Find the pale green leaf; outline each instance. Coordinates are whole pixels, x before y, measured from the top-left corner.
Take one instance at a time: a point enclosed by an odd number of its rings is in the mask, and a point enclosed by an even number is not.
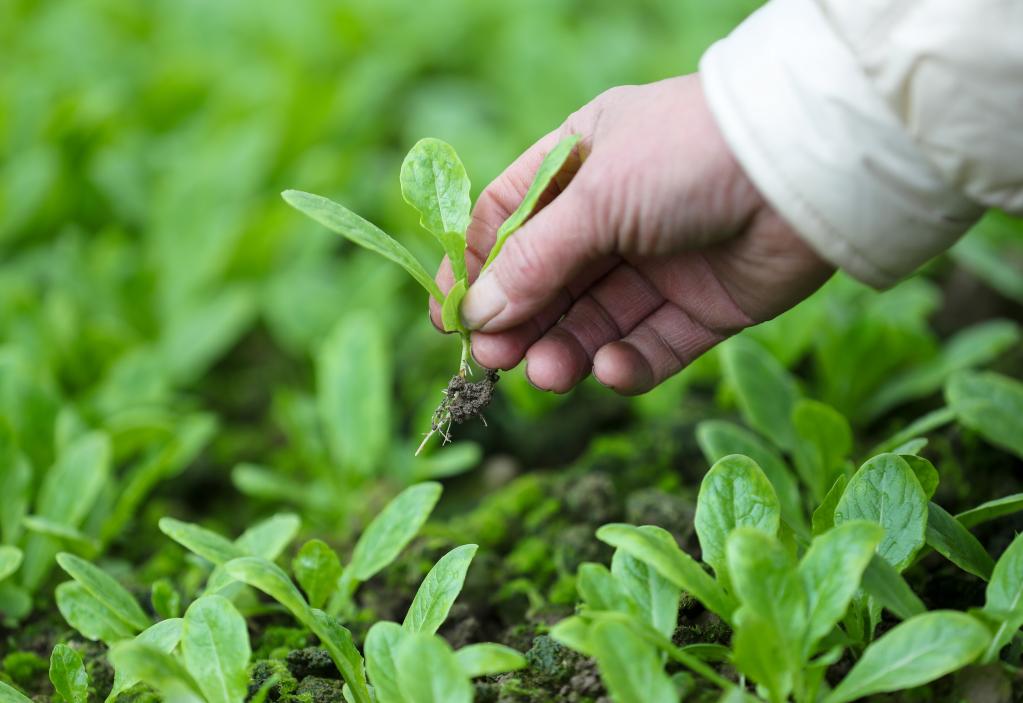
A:
[[[759,344],[748,337],[737,336],[722,345],[720,355],[724,377],[735,392],[737,403],[745,421],[784,450],[793,450],[796,443],[795,430],[791,421],[793,409],[799,397],[799,391],[794,380],[787,370]]]
[[[201,688],[207,703],[241,703],[245,700],[249,680],[247,669],[251,653],[245,620],[228,599],[217,596],[204,596],[193,602],[185,613],[181,644],[184,661],[189,672]]]
[[[738,670],[765,688],[770,693],[769,700],[773,703],[783,703],[793,687],[793,671],[791,666],[785,665],[779,660],[778,633],[775,627],[765,618],[750,610],[742,608],[736,613],[736,627],[732,643],[734,664]]]
[[[679,602],[681,594],[680,588],[671,582],[646,563],[622,551],[616,550],[612,558],[611,572],[627,594],[637,606],[644,619],[657,631],[668,637],[672,636],[676,628]],[[641,526],[640,530],[650,529]]]
[[[494,643],[479,643],[466,646],[456,651],[455,656],[464,673],[471,678],[495,675],[522,669],[527,666],[527,660],[520,652],[507,646]]]
[[[56,604],[64,619],[86,639],[103,641],[108,644],[131,637],[139,632],[123,620],[109,607],[105,603],[94,596],[80,583],[74,581],[63,583],[57,586],[55,592]]]
[[[843,681],[824,699],[825,703],[846,703],[877,693],[901,690],[923,685],[972,662],[983,652],[991,637],[985,626],[967,614],[954,611],[934,611],[917,616],[898,625],[869,646]]]
[[[97,567],[78,557],[68,553],[62,553],[57,556],[58,564],[94,597],[105,604],[108,608],[136,632],[146,629],[152,622],[132,595],[112,577]]]
[[[34,703],[31,699],[21,693],[17,690],[0,680],[0,703]]]
[[[988,501],[956,515],[956,520],[965,527],[970,528],[1001,517],[1023,511],[1023,492]]]
[[[989,579],[995,563],[981,543],[949,513],[931,501],[928,505],[928,517],[926,535],[927,544],[964,570],[985,580]]]
[[[390,260],[403,268],[432,296],[440,303],[443,299],[443,295],[432,277],[415,257],[402,245],[374,225],[342,206],[326,198],[296,190],[287,190],[282,193],[283,199],[291,206],[333,231],[342,235],[351,241]]]
[[[323,541],[315,539],[305,543],[292,562],[292,572],[306,594],[309,604],[315,608],[321,608],[335,590],[342,571],[340,561],[335,551]]]
[[[2,581],[16,572],[21,564],[23,557],[22,551],[13,546],[7,545],[0,545],[0,581]]]
[[[797,469],[817,500],[821,500],[837,476],[842,472],[844,464],[852,449],[852,432],[847,419],[830,406],[810,399],[799,399],[793,408],[791,421],[796,437],[794,452]]]
[[[913,471],[919,482],[926,498],[930,500],[936,491],[940,481],[940,477],[937,470],[929,460],[911,453],[907,454],[896,452],[905,461]]]
[[[439,483],[425,482],[410,487],[391,500],[366,528],[355,545],[348,569],[358,581],[364,582],[392,562],[404,548],[416,535],[426,521],[440,497],[442,489]]]
[[[135,637],[134,641],[143,645],[150,646],[169,654],[178,646],[182,636],[184,620],[179,617],[158,622]],[[133,677],[127,669],[115,670],[113,686],[107,698],[108,703],[114,701],[120,693],[127,690],[140,681]]]
[[[1023,382],[995,373],[960,372],[951,377],[945,389],[946,399],[960,422],[978,433],[992,444],[1023,457]]]
[[[554,640],[571,649],[591,658],[594,654],[590,644],[590,624],[580,616],[570,616],[555,624],[550,631],[550,635]]]
[[[878,523],[885,529],[885,534],[877,552],[899,571],[907,566],[924,543],[927,519],[927,501],[922,488],[914,473],[905,460],[895,454],[882,454],[867,461],[849,482],[835,510],[835,524],[839,525],[850,520],[866,520]]]
[[[695,526],[702,552],[703,561],[713,567],[720,580],[727,583],[726,542],[730,533],[739,527],[752,527],[772,536],[777,534],[780,523],[780,506],[772,485],[758,465],[750,458],[740,455],[732,455],[721,459],[708,471],[700,486],[695,516]]]
[[[108,654],[108,658],[116,671],[124,671],[126,676],[137,681],[143,682],[152,687],[166,703],[205,703],[199,686],[177,658],[155,646],[136,640],[118,643],[112,646]]]
[[[1023,625],[1023,535],[1017,535],[995,564],[990,580],[987,586],[984,612],[998,623],[985,657],[986,661],[993,661],[1001,650],[1013,637]]]
[[[341,625],[335,618],[319,609],[311,609],[312,620],[310,627],[327,650],[346,683],[351,690],[356,703],[371,703],[372,699],[366,679],[363,658],[357,649],[349,630]]]
[[[412,633],[406,635],[399,644],[396,659],[397,678],[399,690],[407,703],[471,703],[474,691],[469,678],[463,670],[450,646],[440,637],[424,633]]]
[[[481,269],[486,269],[497,256],[509,237],[522,225],[533,212],[541,197],[561,170],[579,141],[579,135],[569,135],[561,140],[545,157],[538,169],[530,186],[518,207],[502,224],[498,229],[495,243]]]
[[[441,313],[442,324],[445,331],[452,332],[460,332],[465,333],[465,328],[461,320],[460,307],[462,301],[466,295],[467,289],[465,281],[456,281],[449,291],[443,302]]]
[[[602,677],[615,703],[676,703],[679,699],[671,680],[664,671],[662,660],[655,648],[636,634],[628,625],[619,622],[603,621],[593,625],[590,630],[590,646]]]
[[[639,614],[639,607],[626,592],[623,586],[603,564],[587,563],[580,564],[577,572],[576,581],[576,588],[583,602],[590,610],[605,611],[616,611],[634,615]]]
[[[225,563],[233,559],[247,556],[246,552],[239,548],[230,540],[212,531],[197,525],[180,521],[166,516],[160,520],[158,524],[160,530],[173,540],[195,554],[212,563],[218,565]]]
[[[88,697],[89,679],[82,656],[78,651],[65,644],[60,643],[53,648],[50,659],[49,678],[59,696],[67,703],[87,703]]]
[[[467,571],[477,550],[477,545],[469,544],[453,549],[443,556],[433,567],[424,579],[417,592],[403,622],[403,628],[410,633],[423,632],[431,634],[435,633],[445,620],[464,583]]]
[[[926,608],[898,571],[882,557],[875,555],[870,561],[863,573],[861,584],[865,592],[871,596],[878,604],[904,620],[924,612]]]
[[[826,494],[818,507],[812,514],[812,534],[816,536],[825,532],[834,526],[834,512],[848,483],[848,477],[844,474],[840,474]]]
[[[364,648],[367,671],[375,692],[378,703],[406,703],[398,687],[396,656],[399,644],[406,635],[405,631],[395,622],[379,621],[370,628],[365,639]]]

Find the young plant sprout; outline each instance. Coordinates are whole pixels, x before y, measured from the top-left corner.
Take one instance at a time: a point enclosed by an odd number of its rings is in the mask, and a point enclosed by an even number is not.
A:
[[[327,198],[296,190],[285,191],[281,195],[288,204],[330,229],[401,266],[441,305],[444,331],[459,333],[461,352],[458,369],[443,392],[444,397],[433,414],[430,428],[417,451],[417,456],[436,433],[446,442],[450,441],[450,426],[480,416],[492,398],[498,373],[489,369],[480,381],[470,381],[470,334],[462,323],[459,310],[469,285],[465,259],[466,233],[471,217],[470,181],[463,165],[452,146],[438,139],[428,138],[416,143],[405,158],[399,173],[403,199],[420,213],[420,224],[436,238],[451,263],[455,283],[445,296],[429,273],[406,247],[368,221]],[[573,134],[559,142],[545,157],[520,205],[498,229],[495,243],[480,273],[491,264],[509,237],[526,221],[578,142],[579,136]]]

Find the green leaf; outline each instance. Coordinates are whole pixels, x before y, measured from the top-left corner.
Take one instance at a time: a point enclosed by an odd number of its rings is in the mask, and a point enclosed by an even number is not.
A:
[[[460,314],[460,305],[465,296],[467,289],[465,281],[456,281],[451,288],[443,302],[441,314],[442,322],[445,331],[466,333]]]
[[[842,471],[844,464],[852,449],[852,432],[847,419],[830,406],[810,399],[799,399],[793,408],[791,421],[796,435],[794,453],[797,469],[817,500],[822,500],[827,489]]]
[[[322,345],[316,358],[317,408],[331,454],[340,476],[350,471],[366,477],[379,469],[386,456],[391,436],[392,361],[390,345],[379,317],[366,313],[344,315]]]
[[[781,686],[771,689],[776,700],[784,700],[790,692],[788,687],[801,665],[804,639],[807,627],[808,597],[793,556],[776,537],[753,528],[743,527],[732,532],[727,541],[728,567],[733,579],[734,590],[741,604],[740,610],[736,615],[737,633],[750,623],[749,614],[755,615],[757,633],[773,651],[779,674],[778,683],[772,683],[774,676],[760,683],[770,687]]]
[[[678,696],[670,679],[664,671],[662,660],[655,648],[636,634],[627,625],[617,622],[605,621],[594,624],[590,629],[590,645],[604,681],[615,703],[677,703]]]
[[[470,220],[471,201],[470,196],[470,182],[463,165],[452,146],[438,139],[426,138],[416,143],[406,156],[400,171],[401,190],[404,200],[421,214],[420,224],[438,238],[451,262],[456,281],[463,281],[467,278],[464,260],[465,236]]]
[[[134,680],[143,682],[155,689],[162,699],[168,703],[204,703],[200,687],[180,662],[170,654],[157,647],[135,640],[118,643],[112,646],[107,656],[116,671],[124,671],[126,676]]]
[[[758,465],[750,458],[740,455],[731,455],[720,460],[708,471],[700,486],[695,516],[695,526],[702,552],[703,561],[710,565],[723,583],[727,584],[726,542],[730,533],[739,527],[751,527],[773,536],[777,533],[780,522],[780,507],[772,485]]]
[[[183,657],[188,670],[200,687],[207,703],[242,703],[246,697],[249,679],[247,669],[251,653],[245,619],[228,600],[219,596],[204,596],[195,601],[186,611],[181,642]]]
[[[931,501],[928,506],[928,517],[926,539],[928,545],[964,570],[985,580],[989,579],[995,564],[993,560],[975,536],[946,511]]]
[[[426,482],[410,486],[389,502],[367,527],[354,547],[351,562],[348,568],[354,578],[361,582],[366,581],[393,561],[418,532],[426,521],[440,497],[442,490],[441,485],[435,482]]]
[[[905,460],[895,454],[882,454],[867,461],[851,479],[835,509],[835,525],[852,520],[866,520],[878,523],[885,528],[885,534],[877,552],[900,572],[907,566],[924,543],[927,519],[927,500],[916,476]]]
[[[60,452],[58,459],[46,474],[39,490],[35,513],[38,517],[72,527],[80,526],[106,484],[110,470],[111,452],[109,439],[104,433],[90,432],[77,438]],[[50,537],[37,534],[29,535],[24,548],[24,559],[20,573],[23,585],[31,591],[37,589],[49,573],[58,548]]]
[[[273,562],[293,540],[300,528],[301,522],[297,515],[290,513],[279,513],[257,523],[248,528],[234,541],[234,545],[245,555],[254,556]],[[231,579],[222,565],[218,565],[211,574],[207,584],[206,592],[232,598],[237,589],[231,583]]]
[[[779,501],[783,520],[799,534],[806,535],[807,529],[798,483],[792,472],[775,449],[754,433],[733,423],[719,420],[708,420],[699,423],[696,429],[697,441],[708,463],[713,464],[728,455],[739,454],[747,456],[754,460],[771,482]]]
[[[909,466],[913,471],[919,482],[926,498],[930,500],[933,496],[940,482],[940,478],[937,470],[930,461],[922,457],[912,454],[908,454],[898,453],[901,457]]]
[[[57,606],[65,620],[85,638],[93,641],[100,640],[108,644],[131,637],[139,631],[129,625],[102,601],[95,597],[79,582],[66,582],[57,586],[55,592]]]
[[[883,536],[883,529],[877,524],[860,521],[851,521],[835,527],[816,537],[799,563],[798,569],[807,597],[809,617],[803,658],[809,658],[818,642],[829,633],[842,618],[859,587],[862,576]]]
[[[197,525],[180,521],[166,516],[160,520],[158,524],[160,530],[173,540],[195,554],[216,565],[221,565],[233,559],[247,556],[247,553],[238,547],[230,540],[212,531]]]
[[[677,587],[690,594],[709,610],[728,622],[735,607],[735,602],[713,578],[690,556],[678,548],[671,534],[660,528],[651,526],[645,529],[625,524],[608,524],[598,529],[596,535],[598,539],[648,564]]]
[[[779,658],[777,631],[769,621],[751,610],[741,609],[736,613],[736,627],[733,637],[733,661],[736,668],[751,679],[757,682],[769,692],[771,703],[782,703],[793,688],[793,672],[790,665],[783,665]],[[745,700],[740,696],[737,700]]]
[[[28,515],[22,521],[23,525],[30,533],[48,536],[58,544],[74,551],[83,556],[91,557],[100,551],[100,544],[96,539],[87,535],[75,528],[47,519],[32,515]]]
[[[865,592],[878,602],[882,606],[903,620],[924,613],[926,608],[900,574],[882,557],[875,555],[870,561],[862,576],[861,584]]]
[[[956,520],[965,527],[970,528],[998,518],[1016,513],[1023,510],[1023,493],[1017,493],[986,502],[956,515]]]
[[[848,483],[848,479],[845,474],[841,474],[835,480],[833,484],[816,510],[812,513],[812,532],[814,536],[822,534],[832,528],[834,524],[834,513]]]
[[[60,567],[85,588],[91,595],[105,604],[109,610],[137,632],[145,629],[152,623],[148,617],[131,594],[112,577],[85,560],[68,553],[61,553],[56,557]]]
[[[590,645],[590,626],[587,620],[579,616],[570,616],[555,624],[550,631],[550,636],[555,640],[565,646],[588,657],[593,657],[593,651]]]
[[[975,660],[988,644],[990,635],[985,627],[971,616],[956,611],[934,611],[917,616],[898,625],[867,648],[860,659],[841,683],[824,699],[825,703],[844,703],[862,698],[874,693],[894,691],[920,686],[965,666]]]
[[[724,377],[735,392],[737,403],[745,421],[784,450],[792,451],[796,444],[796,434],[791,420],[794,407],[799,397],[799,391],[794,380],[787,370],[759,344],[748,337],[737,336],[722,345],[720,355]]]
[[[57,644],[52,651],[50,659],[49,678],[59,696],[67,703],[87,703],[88,698],[89,680],[82,656],[78,651],[65,644]]]
[[[404,637],[399,644],[396,658],[397,676],[399,690],[407,703],[471,703],[474,691],[469,678],[463,670],[450,646],[441,637],[424,633],[411,633]]]
[[[406,248],[374,225],[342,206],[323,197],[295,190],[287,190],[282,193],[283,199],[290,205],[329,229],[342,235],[351,241],[390,260],[403,268],[432,296],[440,303],[443,299],[443,295],[435,282],[422,265]]]
[[[184,620],[180,618],[172,618],[155,624],[134,638],[135,643],[152,647],[169,654],[178,646],[182,636]],[[127,690],[139,682],[137,678],[132,677],[127,669],[116,669],[114,676],[114,682],[110,693],[107,697],[107,703],[114,702],[120,693]]]
[[[379,621],[372,626],[367,633],[364,645],[367,672],[373,685],[378,703],[403,703],[406,702],[398,687],[396,656],[399,644],[407,634],[396,622]]]
[[[462,589],[467,571],[478,548],[474,543],[452,549],[438,561],[423,580],[406,615],[402,628],[411,633],[424,632],[430,634],[434,634],[446,619],[451,607]]]
[[[911,366],[907,370],[888,379],[864,404],[863,411],[867,419],[877,418],[892,408],[908,401],[923,398],[939,391],[948,377],[957,371],[983,365],[996,359],[1019,342],[1020,330],[1016,324],[1007,320],[989,320],[961,330],[951,337],[933,358]]]
[[[357,703],[371,703],[372,699],[365,676],[364,660],[355,645],[350,631],[341,625],[330,615],[318,609],[311,610],[312,620],[311,628],[327,650],[353,695]]]
[[[7,624],[16,623],[28,616],[32,609],[33,605],[32,595],[25,589],[12,580],[0,582],[0,623]]]
[[[166,579],[161,579],[156,581],[152,585],[150,598],[153,610],[159,617],[170,619],[176,618],[180,615],[181,607],[181,597],[179,593],[170,581]]]
[[[11,686],[0,680],[0,703],[35,703],[30,699]]]
[[[616,551],[612,557],[611,572],[626,593],[637,606],[644,619],[656,630],[667,637],[671,637],[675,631],[681,590],[649,565],[623,551]],[[649,528],[640,527],[641,531]]]
[[[534,210],[541,197],[548,188],[555,177],[561,170],[579,141],[579,135],[569,135],[561,140],[545,157],[538,169],[530,186],[518,207],[502,224],[497,231],[495,243],[481,269],[486,269],[497,256],[509,237],[521,227]]]
[[[900,447],[922,435],[929,433],[955,420],[955,415],[950,408],[944,407],[927,413],[882,442],[869,452],[870,456],[888,452],[899,453],[914,453],[905,451],[895,451]]]
[[[495,675],[522,669],[527,667],[527,660],[520,652],[507,646],[494,643],[479,643],[466,646],[456,651],[455,656],[464,673],[470,678]]]
[[[946,400],[962,424],[977,432],[992,444],[1023,457],[1023,382],[995,373],[960,372],[951,377],[945,389]]]
[[[335,551],[321,540],[314,539],[306,542],[292,561],[292,570],[296,579],[305,592],[311,606],[320,609],[335,590],[342,571],[340,561]]]
[[[2,581],[16,572],[21,564],[23,557],[22,551],[13,546],[5,545],[0,545],[0,581]]]
[[[1015,635],[1023,624],[1023,535],[1017,535],[995,564],[986,592],[986,600],[983,611],[998,623],[992,640],[984,657],[985,661],[994,661],[1000,651]]]
[[[16,446],[8,428],[0,425],[0,543],[13,544],[17,543],[21,536],[23,518],[27,513],[31,494],[33,471],[28,461]]]
[[[623,586],[619,582],[604,565],[595,563],[582,563],[578,569],[576,579],[576,588],[582,600],[589,609],[600,611],[616,611],[626,613],[631,615],[638,614],[639,607],[625,591]]]

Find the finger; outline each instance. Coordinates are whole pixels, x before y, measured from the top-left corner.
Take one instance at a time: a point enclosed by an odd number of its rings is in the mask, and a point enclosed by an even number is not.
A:
[[[435,280],[442,293],[446,296],[448,292],[454,283],[454,276],[449,258],[445,256],[440,265]],[[443,326],[441,314],[441,304],[431,295],[429,298],[429,313],[431,321],[437,330],[443,333],[447,333]]]
[[[623,339],[606,345],[595,354],[592,372],[601,383],[624,395],[634,395],[648,391],[679,371],[694,359],[725,338],[696,321],[676,305],[666,302]]]
[[[609,255],[609,237],[605,236],[605,227],[593,214],[587,186],[577,186],[586,172],[582,171],[550,205],[535,215],[515,234],[508,239],[499,255],[470,288],[461,307],[462,316],[468,328],[488,332],[507,330],[529,319],[550,302],[559,290],[595,261]]]
[[[575,301],[618,264],[617,257],[609,257],[596,263],[579,277],[556,295],[555,299],[536,315],[525,322],[507,331],[496,333],[473,332],[472,337],[472,353],[475,360],[482,366],[506,370],[515,367],[525,356],[528,349],[565,315]]]
[[[664,299],[639,271],[627,264],[621,264],[598,282],[577,301],[562,319],[527,351],[527,374],[531,382],[539,388],[560,393],[567,392],[590,373],[595,355],[601,347],[626,335],[664,303]]]

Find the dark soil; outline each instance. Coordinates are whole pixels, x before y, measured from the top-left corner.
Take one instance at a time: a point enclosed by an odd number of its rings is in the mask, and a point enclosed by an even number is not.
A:
[[[493,398],[495,386],[499,378],[498,371],[487,369],[483,380],[472,382],[460,374],[453,376],[444,392],[444,399],[434,413],[431,429],[442,434],[446,441],[450,440],[448,433],[451,424],[457,425],[474,418],[482,417],[482,413],[489,405]]]

